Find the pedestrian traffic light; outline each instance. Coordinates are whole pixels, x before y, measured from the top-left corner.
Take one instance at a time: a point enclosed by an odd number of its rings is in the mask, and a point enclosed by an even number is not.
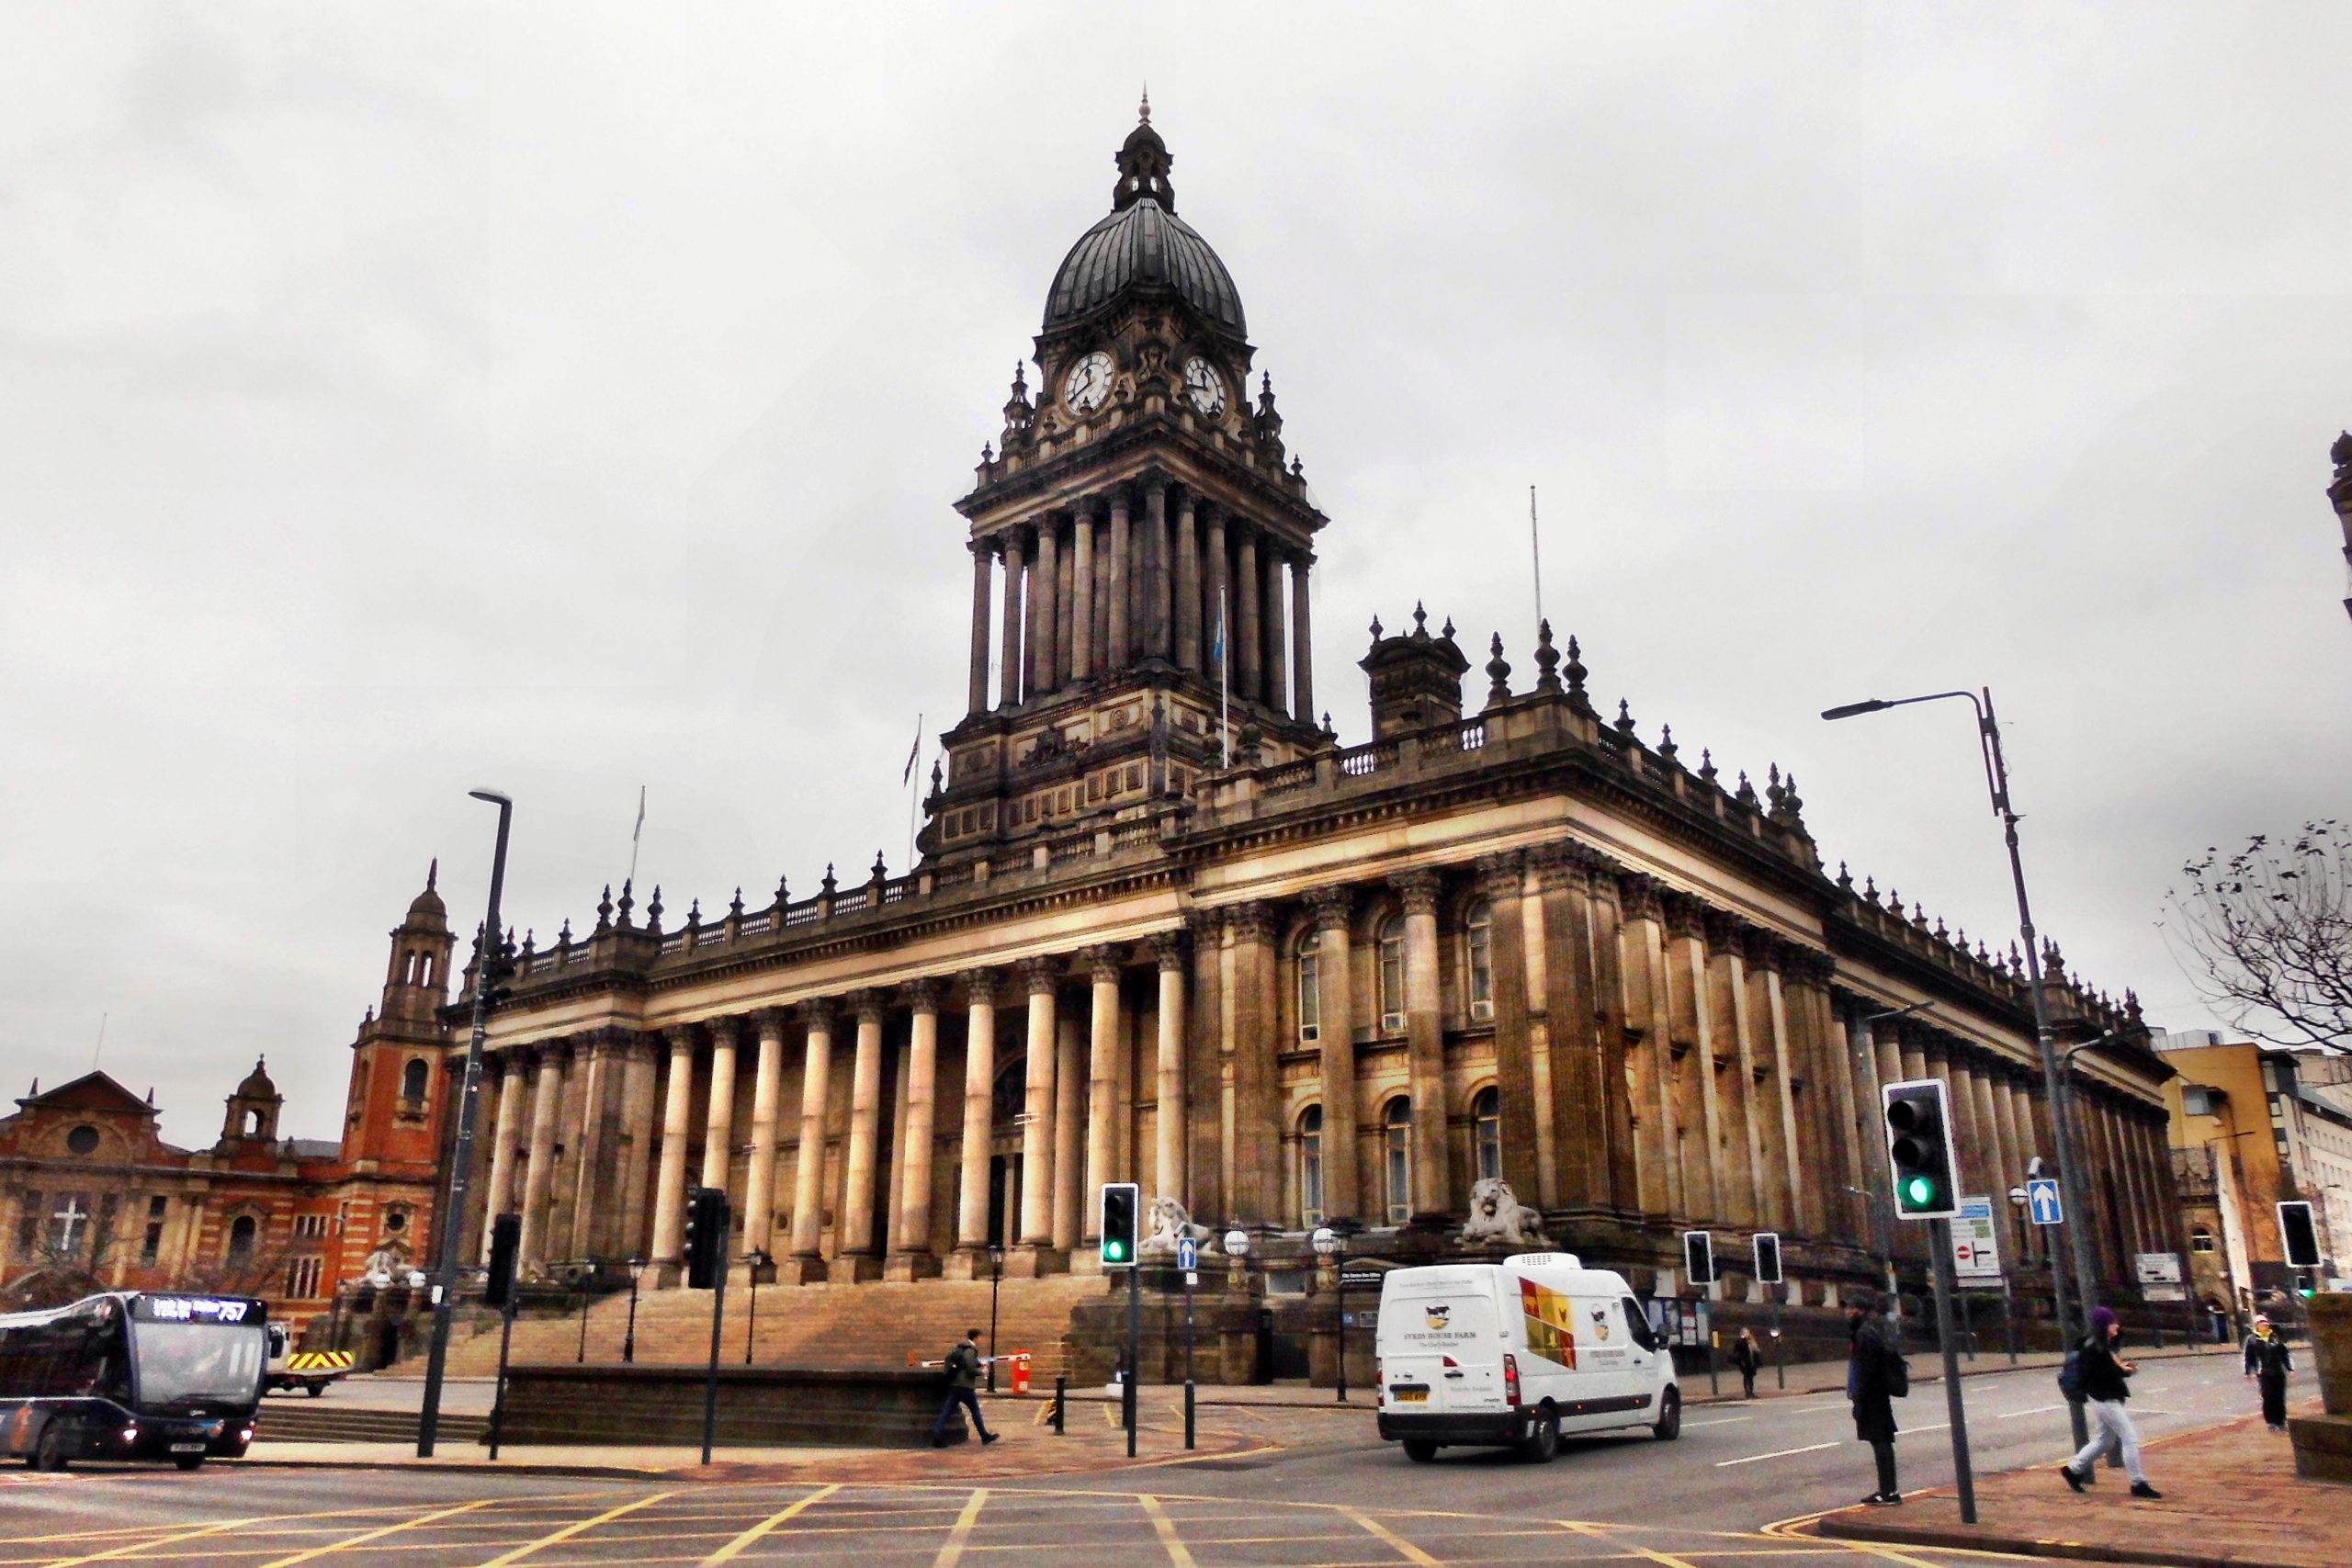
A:
[[[521,1220],[518,1214],[502,1213],[492,1218],[491,1246],[483,1297],[486,1305],[502,1308],[507,1305],[513,1291],[519,1245]]]
[[[1783,1282],[1780,1235],[1776,1233],[1756,1233],[1753,1238],[1755,1278],[1759,1283],[1775,1284]]]
[[[1883,1090],[1883,1108],[1897,1216],[1917,1219],[1952,1218],[1959,1213],[1956,1151],[1953,1145],[1947,1089],[1941,1080],[1930,1078],[1888,1084]]]
[[[1126,1268],[1135,1265],[1138,1245],[1139,1188],[1136,1183],[1104,1183],[1101,1189],[1100,1229],[1101,1259],[1104,1268]]]
[[[1713,1283],[1715,1279],[1711,1233],[1702,1230],[1682,1232],[1686,1278],[1690,1284],[1702,1286]]]
[[[718,1284],[726,1268],[732,1212],[726,1193],[722,1189],[697,1187],[688,1191],[684,1240],[686,1283],[692,1289],[713,1289]]]
[[[2304,1201],[2280,1201],[2275,1206],[2286,1265],[2296,1268],[2315,1269],[2321,1267],[2321,1256],[2312,1204]]]

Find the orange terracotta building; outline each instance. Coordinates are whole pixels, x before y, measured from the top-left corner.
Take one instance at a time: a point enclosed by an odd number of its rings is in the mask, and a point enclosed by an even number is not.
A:
[[[336,1141],[280,1136],[282,1100],[261,1060],[228,1097],[220,1137],[209,1149],[182,1149],[162,1140],[152,1090],[143,1098],[96,1070],[43,1092],[36,1083],[0,1126],[0,1303],[59,1300],[109,1288],[196,1288],[255,1294],[270,1302],[273,1315],[304,1324],[334,1309],[338,1284],[353,1285],[343,1304],[363,1314],[375,1309],[373,1279],[400,1280],[429,1258],[436,1169],[447,1137],[451,1080],[437,1010],[444,1000],[452,940],[432,874],[395,931],[379,1009],[371,1009],[354,1040],[343,1135]]]

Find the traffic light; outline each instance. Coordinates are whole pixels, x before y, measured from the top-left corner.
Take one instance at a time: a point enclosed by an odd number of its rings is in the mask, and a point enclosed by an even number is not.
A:
[[[1917,1219],[1955,1218],[1959,1212],[1956,1152],[1953,1145],[1946,1087],[1940,1080],[1931,1078],[1888,1084],[1883,1090],[1884,1123],[1893,1177],[1895,1210],[1898,1217]]]
[[[506,1307],[513,1292],[519,1246],[521,1217],[513,1213],[501,1213],[492,1219],[491,1247],[483,1298],[486,1304],[501,1308]]]
[[[2278,1226],[2286,1264],[2295,1268],[2316,1269],[2321,1266],[2321,1256],[2312,1203],[2302,1201],[2280,1201],[2276,1205]]]
[[[1757,1233],[1753,1238],[1755,1278],[1759,1283],[1775,1284],[1783,1282],[1780,1235],[1776,1233]]]
[[[1690,1284],[1702,1286],[1713,1283],[1715,1279],[1711,1233],[1702,1230],[1682,1232],[1686,1278]]]
[[[722,1189],[698,1187],[689,1190],[683,1243],[687,1286],[697,1289],[714,1289],[725,1272],[732,1213],[727,1194]]]
[[[1139,1239],[1139,1187],[1133,1183],[1105,1183],[1101,1187],[1100,1237],[1102,1264],[1106,1268],[1126,1268],[1135,1265]]]

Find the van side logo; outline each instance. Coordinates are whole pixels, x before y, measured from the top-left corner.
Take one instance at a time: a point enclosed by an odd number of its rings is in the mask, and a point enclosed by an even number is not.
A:
[[[1597,1342],[1606,1342],[1610,1337],[1609,1313],[1607,1307],[1596,1305],[1589,1310],[1593,1337]]]
[[[1425,1306],[1425,1315],[1428,1327],[1432,1330],[1444,1330],[1448,1325],[1451,1310],[1448,1304],[1433,1303]]]

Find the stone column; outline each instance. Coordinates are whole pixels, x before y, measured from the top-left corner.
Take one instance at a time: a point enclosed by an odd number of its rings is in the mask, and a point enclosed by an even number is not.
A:
[[[1081,503],[1073,517],[1073,595],[1070,661],[1074,681],[1085,681],[1094,676],[1097,654],[1094,624],[1096,616],[1094,585],[1096,571],[1094,542],[1095,522],[1091,503]]]
[[[520,1049],[509,1048],[501,1053],[502,1076],[493,1140],[492,1172],[488,1185],[486,1212],[492,1216],[514,1211],[513,1191],[515,1146],[522,1135],[528,1065],[526,1054]],[[489,1238],[485,1225],[481,1252],[486,1262],[489,1247]]]
[[[823,1214],[823,1173],[826,1161],[830,1066],[833,1021],[829,1003],[803,1004],[806,1031],[799,1133],[796,1154],[791,1233],[795,1283],[824,1278],[821,1258]]]
[[[1088,1097],[1086,1047],[1080,1018],[1057,1011],[1055,1032],[1056,1047],[1052,1227],[1055,1248],[1058,1254],[1070,1255],[1079,1245],[1082,1210],[1093,1201],[1080,1191],[1085,1174],[1086,1113]]]
[[[1627,1030],[1641,1036],[1630,1052],[1634,1062],[1635,1144],[1639,1207],[1648,1214],[1688,1217],[1690,1211],[1684,1201],[1679,1147],[1680,1115],[1673,1068],[1671,993],[1662,903],[1657,884],[1645,874],[1623,871],[1615,875],[1622,918],[1619,941]],[[1595,901],[1607,876],[1594,876]],[[1597,958],[1601,954],[1598,931],[1593,943]]]
[[[1245,526],[1239,529],[1234,576],[1235,619],[1233,690],[1236,696],[1245,701],[1257,701],[1261,695],[1261,662],[1263,648],[1259,598],[1263,587],[1260,574],[1256,529]]]
[[[1227,1147],[1223,1112],[1227,1000],[1224,987],[1224,914],[1212,910],[1194,910],[1189,917],[1193,968],[1189,1014],[1190,1035],[1186,1056],[1187,1168],[1189,1201],[1197,1221],[1213,1226],[1235,1217],[1224,1179]]]
[[[1127,668],[1134,662],[1130,613],[1132,564],[1129,492],[1125,484],[1114,487],[1110,497],[1111,541],[1108,583],[1108,645],[1103,653],[1102,667],[1107,674]],[[1028,1190],[1024,1179],[1024,1207]]]
[[[1036,560],[1032,570],[1034,624],[1034,647],[1031,665],[1032,691],[1039,694],[1050,693],[1057,688],[1057,635],[1058,627],[1057,592],[1059,574],[1057,533],[1050,516],[1041,518],[1036,530]]]
[[[852,1073],[851,1117],[845,1159],[843,1200],[831,1280],[854,1281],[876,1278],[880,1269],[874,1238],[875,1226],[885,1001],[880,992],[869,989],[854,992],[849,999],[856,1013],[857,1030]]]
[[[622,1256],[614,1246],[618,1195],[615,1190],[619,1149],[626,1035],[621,1031],[597,1031],[586,1041],[581,1068],[582,1110],[579,1137],[574,1148],[570,1256],[611,1259]]]
[[[1225,643],[1224,658],[1229,661],[1234,657],[1233,607],[1227,592],[1229,574],[1225,509],[1212,502],[1201,503],[1204,536],[1203,549],[1205,580],[1203,585],[1203,671],[1213,685],[1222,679],[1216,646],[1220,630]]]
[[[1776,1218],[1783,1227],[1812,1235],[1819,1233],[1817,1207],[1812,1203],[1808,1180],[1825,1178],[1828,1171],[1806,1134],[1808,1122],[1801,1119],[1797,1100],[1801,1081],[1817,1097],[1821,1093],[1819,1075],[1799,1058],[1813,1040],[1811,1013],[1802,999],[1793,1010],[1784,990],[1778,942],[1768,936],[1750,943],[1751,978],[1760,981],[1772,1067],[1772,1083],[1779,1122],[1780,1164],[1771,1173]]]
[[[1294,716],[1304,725],[1317,721],[1313,689],[1309,600],[1309,573],[1315,558],[1303,551],[1291,557],[1292,621],[1292,679],[1295,694]]]
[[[746,1250],[770,1250],[774,1237],[775,1171],[778,1145],[779,1097],[786,1019],[779,1009],[763,1009],[752,1015],[758,1044],[742,1233]]]
[[[1176,660],[1181,669],[1193,672],[1203,669],[1201,581],[1195,497],[1188,485],[1180,495],[1176,517],[1174,579]]]
[[[1838,1011],[1849,1072],[1851,1107],[1849,1118],[1860,1172],[1854,1184],[1873,1194],[1892,1193],[1892,1181],[1883,1134],[1881,1084],[1878,1053],[1870,1025],[1864,1020],[1868,1011],[1878,1010],[1863,999],[1848,994],[1841,998]],[[1850,1193],[1842,1194],[1849,1235],[1873,1252],[1879,1247],[1880,1201]]]
[[[967,545],[973,557],[974,570],[967,695],[967,715],[986,713],[989,704],[989,604],[991,586],[990,553],[983,541],[974,540]]]
[[[1074,678],[1073,661],[1075,609],[1074,544],[1063,543],[1062,525],[1057,517],[1048,521],[1058,549],[1056,581],[1055,689],[1068,686]]]
[[[1154,473],[1144,479],[1145,505],[1146,614],[1147,656],[1164,660],[1170,658],[1172,651],[1173,593],[1166,508],[1167,479]]]
[[[1091,985],[1084,1141],[1085,1174],[1080,1192],[1085,1208],[1080,1233],[1087,1241],[1099,1239],[1099,1217],[1090,1196],[1112,1179],[1115,1122],[1116,1056],[1122,1039],[1121,969],[1125,953],[1115,945],[1087,947],[1080,955],[1087,966]]]
[[[1274,910],[1267,904],[1253,902],[1230,908],[1227,914],[1234,940],[1232,957],[1231,1115],[1232,1183],[1227,1201],[1232,1213],[1244,1222],[1265,1224],[1280,1219],[1282,1186],[1279,1166],[1281,1099],[1276,1060],[1278,1049]]]
[[[897,1219],[890,1240],[887,1277],[908,1280],[928,1277],[940,1271],[932,1246],[933,1162],[935,1143],[936,1067],[940,982],[924,978],[906,985],[901,993],[912,1011],[904,1098],[902,1166]]]
[[[1594,1205],[1607,1187],[1606,1156],[1613,1131],[1605,1123],[1598,1001],[1593,975],[1594,942],[1590,920],[1589,857],[1577,846],[1555,843],[1542,846],[1536,853],[1544,950],[1544,1004],[1550,1060],[1550,1095],[1535,1108],[1537,1116],[1551,1126],[1555,1190],[1549,1201],[1573,1206]],[[1634,1131],[1629,1122],[1615,1136],[1627,1138]]]
[[[710,1021],[707,1026],[712,1039],[711,1065],[707,1108],[700,1184],[707,1188],[727,1189],[731,1159],[736,1059],[741,1026],[737,1019],[722,1018]]]
[[[962,1257],[956,1270],[959,1277],[978,1277],[975,1258],[988,1247],[995,1051],[997,971],[979,967],[961,976],[967,998],[967,1030],[956,1246]]]
[[[1022,961],[1017,969],[1027,998],[1025,1121],[1023,1134],[1021,1243],[1029,1255],[1027,1273],[1045,1273],[1053,1241],[1052,1221],[1056,1030],[1056,988],[1060,965],[1052,959],[1034,958]],[[1114,538],[1124,536],[1123,511],[1114,512]]]
[[[1287,640],[1283,611],[1283,550],[1269,536],[1262,558],[1263,585],[1261,615],[1265,645],[1262,669],[1264,699],[1268,706],[1284,714],[1291,712],[1287,673],[1286,648]]]
[[[1704,906],[1685,895],[1662,896],[1669,937],[1668,993],[1676,1042],[1688,1042],[1686,1051],[1676,1063],[1682,1196],[1692,1220],[1719,1221],[1729,1218],[1723,1179],[1721,1122],[1715,1076],[1718,1044],[1713,1025],[1707,958],[1702,934]]]
[[[1405,990],[1411,1120],[1413,1223],[1423,1225],[1442,1224],[1454,1208],[1449,1172],[1447,1126],[1449,1108],[1442,1047],[1436,908],[1442,881],[1437,871],[1425,868],[1395,874],[1389,881],[1403,901],[1405,919]]]
[[[1740,921],[1723,911],[1709,909],[1704,919],[1708,954],[1705,1017],[1713,1031],[1715,1070],[1709,1075],[1715,1087],[1718,1137],[1713,1141],[1722,1212],[1736,1223],[1750,1227],[1759,1226],[1765,1188],[1758,1117],[1755,1114],[1756,1063]]]
[[[519,1265],[530,1269],[547,1261],[547,1224],[556,1126],[562,1089],[562,1079],[569,1045],[563,1042],[548,1042],[538,1045],[537,1076],[533,1100],[529,1147],[524,1176]]]
[[[650,1230],[651,1198],[648,1181],[658,1127],[657,1052],[650,1037],[632,1033],[626,1048],[627,1062],[623,1081],[620,1223],[620,1246],[633,1257],[651,1258]]]
[[[1155,1196],[1172,1197],[1191,1207],[1184,1179],[1183,1136],[1185,1119],[1185,1023],[1184,951],[1182,934],[1171,931],[1156,936],[1152,942],[1158,974],[1157,1037],[1155,1061]]]
[[[653,1202],[652,1260],[665,1275],[673,1276],[681,1260],[686,1162],[694,1076],[694,1032],[691,1026],[675,1026],[665,1032],[670,1052],[663,1106],[663,1128],[660,1161]]]
[[[1000,683],[999,706],[1010,708],[1023,701],[1024,547],[1019,528],[1008,529],[1001,537],[1004,561],[1001,592]]]
[[[1523,1204],[1541,1201],[1536,1154],[1537,1100],[1528,1024],[1528,959],[1521,907],[1525,873],[1522,854],[1513,852],[1482,857],[1477,863],[1480,891],[1490,910],[1489,950],[1493,1023],[1503,1176]]]
[[[1318,1067],[1322,1094],[1322,1167],[1326,1222],[1359,1217],[1366,1212],[1359,1170],[1358,1097],[1352,1021],[1351,936],[1354,904],[1353,891],[1344,886],[1311,889],[1306,897],[1313,908],[1317,935]]]
[[[1979,1123],[1973,1066],[1975,1047],[1955,1039],[1945,1043],[1943,1071],[1938,1075],[1946,1079],[1953,1121],[1954,1142],[1960,1156],[1962,1190],[1964,1194],[1974,1195],[1989,1192],[1988,1144],[1984,1130]]]

